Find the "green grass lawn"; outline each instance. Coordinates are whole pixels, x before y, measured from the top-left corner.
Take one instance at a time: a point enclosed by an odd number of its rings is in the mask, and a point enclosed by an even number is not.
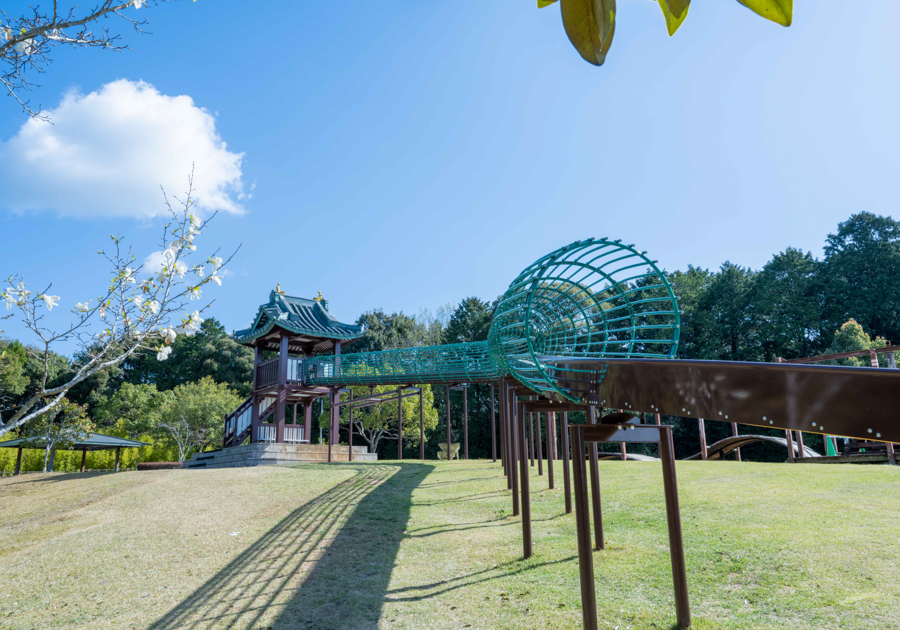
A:
[[[99,475],[28,475],[0,480],[0,629],[112,629],[169,630],[177,628],[279,629],[577,628],[581,627],[574,516],[564,514],[561,469],[557,463],[557,489],[548,491],[546,477],[532,476],[535,555],[523,562],[520,520],[511,516],[511,499],[498,465],[475,461],[313,465],[214,470],[161,471]],[[696,628],[849,629],[896,628],[900,599],[900,469],[882,466],[756,464],[729,462],[678,462],[678,472],[692,610]],[[674,610],[660,466],[654,462],[601,462],[607,549],[594,555],[600,628],[672,628]]]

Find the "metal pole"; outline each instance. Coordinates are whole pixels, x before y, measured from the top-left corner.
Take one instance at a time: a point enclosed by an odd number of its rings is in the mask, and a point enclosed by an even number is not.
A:
[[[533,553],[531,514],[529,468],[525,457],[522,457],[520,467],[520,479],[522,498],[523,555],[525,559],[530,558]],[[523,453],[525,448],[525,432],[523,426],[520,435],[519,442],[519,446]],[[520,403],[521,416],[524,423],[526,415],[524,411],[524,403]]]
[[[660,456],[662,464],[670,548],[670,553],[673,575],[677,623],[682,628],[688,628],[691,623],[685,560],[677,485],[674,451],[671,427],[666,427],[660,430]]]
[[[348,417],[349,419],[349,427],[348,450],[348,461],[353,462],[353,432],[354,428],[353,423],[354,420],[353,415],[353,404],[354,394],[352,388],[350,388],[350,400]],[[296,414],[296,405],[295,407],[295,416]]]
[[[335,388],[331,388],[330,392],[329,421],[328,453],[327,459],[328,463],[332,462],[332,451],[334,439],[334,417],[335,405],[334,407]]]
[[[19,446],[17,450],[17,454],[14,472],[14,475],[19,475],[21,471],[21,464],[23,448],[22,446]]]
[[[797,448],[798,457],[801,459],[805,457],[803,439],[801,431],[795,431],[796,436]]]
[[[528,449],[530,453],[530,466],[534,468],[535,462],[534,428],[534,421],[532,413],[523,413],[523,417],[527,417],[528,431]]]
[[[510,439],[509,443],[510,449],[510,475],[512,483],[513,511],[514,516],[519,515],[520,511],[518,471],[517,470],[520,460],[524,462],[528,458],[523,447],[519,448],[519,441],[520,433],[524,436],[524,427],[519,428],[518,415],[518,406],[515,400],[515,395],[509,390],[512,388],[506,387],[507,393],[506,405],[508,421],[508,432]]]
[[[584,630],[597,630],[597,620],[596,597],[593,564],[593,555],[591,547],[590,516],[586,487],[587,483],[585,467],[585,445],[582,431],[573,426],[567,436],[571,438],[572,446],[573,472],[574,481],[576,529],[579,564],[579,577],[581,593],[583,624]]]
[[[788,453],[788,460],[791,464],[795,461],[794,448],[792,433],[790,430],[785,430],[787,447]]]
[[[534,415],[536,427],[536,446],[537,452],[538,472],[539,476],[543,476],[543,449],[541,429],[541,413],[535,413]]]
[[[597,444],[593,442],[589,446],[590,458],[591,494],[594,519],[595,545],[595,549],[605,549],[605,543],[603,533],[603,528],[602,505],[599,483],[598,452]],[[590,424],[596,424],[596,407],[590,406],[587,414]],[[579,453],[579,457],[584,457],[583,451]]]
[[[468,420],[467,397],[467,386],[463,386],[464,417],[464,459],[469,460],[468,443]]]
[[[705,422],[703,418],[698,418],[698,422],[700,441],[701,452],[701,456],[703,461],[707,461],[708,457],[707,448],[707,444],[705,430]]]
[[[314,402],[311,398],[304,406],[304,438],[311,446],[312,442],[312,415]]]
[[[450,461],[452,457],[451,440],[451,432],[450,397],[450,390],[449,385],[445,385],[446,403],[446,427],[447,441],[446,445],[447,451],[446,456],[448,461]]]
[[[424,417],[423,394],[423,388],[420,384],[419,391],[419,400],[420,422],[420,460],[424,460]]]
[[[554,463],[555,451],[556,415],[553,411],[546,414],[547,422],[547,446],[548,480],[550,489],[554,489]]]
[[[490,388],[491,428],[491,443],[492,459],[495,464],[497,460],[496,437],[495,412],[494,384],[490,383]]]
[[[731,425],[732,429],[732,435],[737,436],[739,435],[737,423],[732,421]],[[742,461],[741,454],[741,449],[736,447],[735,452],[737,461]]]
[[[565,510],[567,514],[572,514],[571,484],[570,471],[571,459],[572,459],[569,441],[569,437],[568,412],[563,412],[562,417],[562,429],[563,433],[562,454],[563,471],[565,504]]]
[[[402,387],[397,387],[398,405],[398,460],[403,460],[403,455],[402,434],[403,430],[402,415]]]

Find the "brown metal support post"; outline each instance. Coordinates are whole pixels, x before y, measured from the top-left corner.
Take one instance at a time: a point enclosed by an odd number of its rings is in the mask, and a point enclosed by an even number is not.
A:
[[[80,472],[83,473],[85,472],[86,462],[86,449],[82,449],[82,457],[81,461]]]
[[[677,485],[674,449],[671,428],[667,427],[660,430],[660,458],[662,463],[668,527],[670,546],[670,553],[673,576],[677,623],[682,628],[690,627],[691,621],[686,570],[686,566]]]
[[[402,387],[397,387],[398,405],[398,460],[403,460],[403,442],[402,438],[403,432],[402,405],[403,400],[402,397]]]
[[[785,430],[787,447],[788,455],[788,462],[792,463],[795,462],[794,445],[792,436],[792,432],[789,430]]]
[[[491,433],[491,442],[492,460],[495,464],[497,460],[496,438],[495,407],[494,385],[492,382],[490,385]]]
[[[329,424],[328,447],[327,461],[332,463],[332,454],[334,443],[334,427],[335,423],[334,418],[336,408],[334,405],[335,397],[340,395],[336,394],[337,388],[332,386],[329,391]]]
[[[572,513],[571,485],[570,468],[572,458],[569,440],[568,412],[563,412],[562,417],[562,427],[563,435],[562,448],[563,478],[564,482],[565,510],[567,514]]]
[[[21,464],[23,449],[22,445],[17,448],[17,454],[15,466],[14,471],[14,475],[19,475],[21,471]]]
[[[555,438],[554,440],[555,432],[556,415],[553,411],[546,414],[547,422],[547,453],[548,475],[548,487],[554,490],[554,476]]]
[[[589,449],[590,455],[591,497],[594,517],[595,549],[605,549],[605,543],[603,533],[602,503],[599,482],[598,453],[598,448],[596,443],[590,443]],[[589,406],[587,414],[589,422],[592,425],[597,423],[595,407]],[[580,456],[584,457],[583,452]]]
[[[447,461],[450,461],[452,457],[451,440],[451,422],[450,399],[450,390],[449,385],[445,385],[446,405],[446,430],[447,440],[446,445],[447,451],[446,453]]]
[[[422,387],[420,384],[419,391],[420,433],[420,460],[424,460],[425,451],[424,440],[424,415],[423,394]]]
[[[527,418],[528,430],[527,445],[530,455],[530,466],[535,467],[535,455],[534,432],[534,421],[532,413],[523,413],[523,417]]]
[[[314,401],[311,397],[308,402],[304,406],[304,439],[310,444],[312,444],[311,440],[312,436],[311,430],[313,405]]]
[[[795,431],[796,438],[798,458],[803,459],[805,456],[803,439],[801,431]]]
[[[736,437],[739,435],[737,423],[732,421],[731,425],[732,429],[732,435]],[[735,451],[736,457],[736,461],[742,461],[741,454],[741,449],[736,447]]]
[[[591,547],[590,516],[586,487],[587,483],[585,465],[585,446],[582,431],[573,426],[564,440],[571,438],[573,467],[573,476],[575,495],[575,506],[576,528],[579,564],[579,577],[581,593],[583,624],[584,630],[597,630],[596,592],[595,588],[593,564],[593,555]]]
[[[509,447],[509,434],[510,432],[508,420],[508,399],[506,386],[505,382],[501,382],[498,389],[500,420],[501,461],[507,481],[507,489],[512,489],[512,481],[509,474],[511,457],[512,452]]]
[[[468,445],[468,420],[467,397],[467,386],[463,386],[464,419],[464,459],[467,460],[469,459]]]
[[[523,448],[519,448],[519,433],[524,434],[524,427],[519,427],[518,415],[518,407],[514,393],[507,386],[507,398],[506,403],[508,422],[508,432],[510,439],[510,474],[512,485],[513,509],[513,515],[518,516],[520,512],[519,484],[518,469],[520,461],[527,463],[527,455]]]
[[[536,426],[536,444],[538,468],[539,477],[543,475],[543,444],[541,428],[541,413],[535,413],[534,415]]]
[[[116,447],[115,452],[115,472],[119,472],[120,457],[121,447]]]
[[[707,447],[707,443],[705,429],[705,422],[703,418],[698,418],[698,424],[700,440],[701,455],[702,461],[707,461],[708,457]]]
[[[523,555],[525,559],[530,558],[533,554],[532,531],[530,496],[530,484],[528,463],[523,456],[520,466],[520,483],[521,487],[523,542]],[[524,440],[525,436],[524,425],[520,434],[519,448],[524,452],[525,446]],[[524,403],[520,403],[519,407],[523,421],[525,420],[526,416],[524,412]]]
[[[259,397],[255,395],[258,385],[258,372],[259,366],[262,360],[262,350],[257,344],[254,348],[255,355],[254,364],[254,370],[253,391],[251,394],[251,420],[250,443],[256,443],[258,432],[259,408]],[[234,445],[237,446],[238,433],[236,424],[235,424],[234,439]],[[235,423],[238,422],[235,417]]]
[[[289,337],[286,333],[282,332],[280,337],[279,354],[278,374],[277,405],[275,420],[276,428],[275,442],[279,444],[284,443],[284,427],[286,419],[286,404],[287,392],[286,383],[287,379],[288,347]]]
[[[350,390],[350,401],[348,415],[349,434],[348,439],[348,461],[353,462],[353,440],[354,432],[353,403],[352,403],[354,396],[352,388]]]

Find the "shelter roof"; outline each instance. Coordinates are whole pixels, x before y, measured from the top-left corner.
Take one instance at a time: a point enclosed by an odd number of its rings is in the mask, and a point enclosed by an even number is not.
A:
[[[149,443],[100,434],[93,433],[80,440],[70,444],[65,448],[58,447],[58,450],[86,450],[90,451],[103,450],[108,450],[116,448],[130,448],[150,445]],[[27,448],[42,449],[46,447],[46,442],[39,437],[30,437],[4,441],[0,441],[0,448],[16,448],[20,446]]]
[[[336,341],[340,341],[345,346],[360,338],[365,331],[365,327],[340,322],[328,313],[327,301],[319,299],[307,299],[285,295],[274,290],[270,294],[268,303],[260,306],[253,323],[249,328],[235,332],[233,337],[236,342],[245,345],[259,345],[264,349],[279,350],[279,338],[282,331],[290,334],[289,351],[293,353],[311,354],[316,353],[333,352]]]

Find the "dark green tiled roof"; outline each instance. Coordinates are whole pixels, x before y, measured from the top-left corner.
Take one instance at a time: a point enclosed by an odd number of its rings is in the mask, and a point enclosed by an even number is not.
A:
[[[276,327],[293,334],[293,337],[310,338],[306,345],[311,351],[320,352],[333,348],[333,341],[349,342],[360,338],[365,331],[365,327],[340,322],[328,313],[327,302],[289,296],[271,291],[268,304],[261,305],[251,328],[234,332],[234,340],[240,344],[250,345],[274,331]]]
[[[150,443],[109,436],[97,433],[93,433],[87,437],[59,450],[107,450],[119,447],[126,448],[146,446]],[[0,448],[16,448],[21,445],[24,448],[46,448],[46,443],[39,437],[23,438],[5,441],[0,441]]]

